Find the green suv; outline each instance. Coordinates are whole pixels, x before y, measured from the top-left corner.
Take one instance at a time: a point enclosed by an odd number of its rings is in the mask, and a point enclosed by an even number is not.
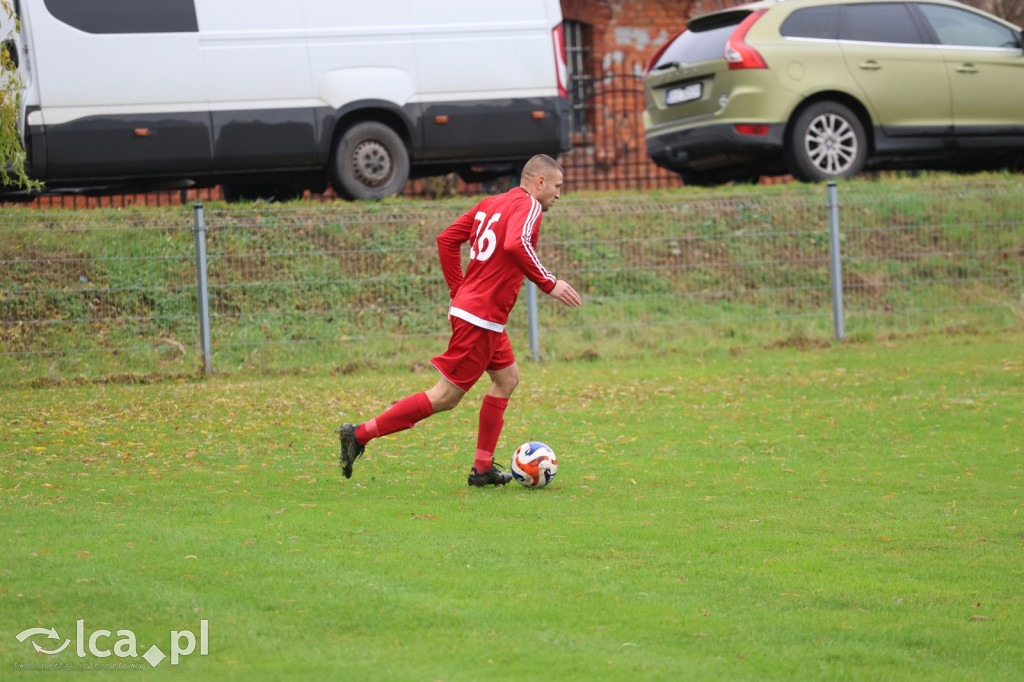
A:
[[[766,0],[696,17],[650,61],[645,78],[645,127],[648,156],[658,165],[679,173],[687,184],[715,184],[735,180],[754,180],[762,174],[790,173],[805,182],[848,177],[868,168],[990,168],[1020,165],[1024,155],[1024,37],[1017,26],[950,0]]]

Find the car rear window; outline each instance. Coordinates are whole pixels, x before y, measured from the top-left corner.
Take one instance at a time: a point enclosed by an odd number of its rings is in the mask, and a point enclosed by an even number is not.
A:
[[[780,28],[780,34],[785,37],[833,40],[838,39],[839,29],[839,8],[835,6],[825,6],[821,7],[813,7],[796,10],[784,21]]]
[[[664,66],[675,64],[689,64],[724,58],[725,45],[730,35],[741,22],[748,16],[750,12],[732,12],[689,22],[686,30],[677,37],[661,56],[652,69],[656,70]]]

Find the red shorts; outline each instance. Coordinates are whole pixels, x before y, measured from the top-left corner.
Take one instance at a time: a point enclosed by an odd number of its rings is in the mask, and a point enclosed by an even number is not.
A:
[[[459,318],[451,317],[452,333],[447,352],[431,359],[430,363],[451,383],[467,393],[486,370],[495,371],[507,368],[516,362],[507,333],[484,329]]]

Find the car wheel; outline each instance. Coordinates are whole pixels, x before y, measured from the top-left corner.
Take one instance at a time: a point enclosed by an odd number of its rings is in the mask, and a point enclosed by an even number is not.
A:
[[[339,195],[349,200],[379,199],[401,192],[409,177],[410,165],[409,154],[400,136],[388,126],[375,122],[362,122],[348,129],[339,139],[335,149],[332,171],[332,185]]]
[[[818,181],[851,177],[863,169],[867,155],[867,137],[859,118],[847,107],[835,102],[826,101],[816,103],[803,110],[794,120],[787,145],[788,166],[791,173],[799,179],[805,181]]]

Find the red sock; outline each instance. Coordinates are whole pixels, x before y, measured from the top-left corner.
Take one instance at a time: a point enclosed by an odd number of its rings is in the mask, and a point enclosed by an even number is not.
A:
[[[504,413],[508,404],[509,400],[485,395],[480,409],[477,447],[475,456],[474,467],[478,473],[482,473],[490,469],[493,464],[493,454],[496,448],[504,423]]]
[[[375,438],[411,428],[418,422],[432,415],[434,410],[426,393],[421,392],[407,397],[397,402],[375,418],[358,426],[356,430],[356,437],[361,445]]]

